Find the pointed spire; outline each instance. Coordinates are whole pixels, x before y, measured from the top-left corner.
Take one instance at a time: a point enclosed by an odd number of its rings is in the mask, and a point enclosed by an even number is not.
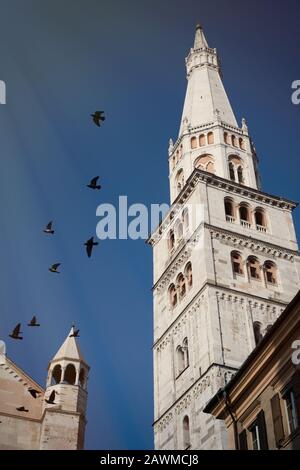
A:
[[[207,48],[208,47],[208,43],[207,42],[201,25],[198,23],[196,27],[195,39],[194,44],[194,50],[196,50],[205,47]]]
[[[77,361],[85,362],[85,361],[79,347],[78,343],[76,342],[76,338],[73,336],[75,332],[75,329],[73,325],[67,337],[53,358],[52,361],[56,361],[64,359],[71,359]]]

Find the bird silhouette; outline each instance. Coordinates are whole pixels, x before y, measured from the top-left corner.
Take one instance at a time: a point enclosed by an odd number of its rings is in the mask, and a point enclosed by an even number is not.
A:
[[[54,402],[56,394],[55,390],[53,390],[50,395],[48,399],[45,399],[46,403],[51,404],[55,404],[55,400]]]
[[[60,263],[56,263],[52,265],[49,269],[50,272],[55,273],[59,273],[61,272],[57,271],[57,268],[62,264]]]
[[[49,234],[54,234],[54,230],[52,228],[52,223],[54,222],[50,221],[47,225],[45,229],[43,231],[44,233]]]
[[[100,126],[100,122],[105,120],[105,116],[103,116],[104,112],[105,111],[95,111],[94,114],[91,114],[92,119],[93,117],[93,121],[99,128]]]
[[[40,393],[42,393],[37,390],[33,388],[29,388],[28,391],[30,393],[32,397],[36,399],[40,394]]]
[[[78,328],[76,331],[75,329],[73,333],[68,336],[70,337],[79,337],[79,331],[80,331]]]
[[[97,182],[99,178],[99,176],[97,176],[93,178],[87,186],[88,187],[94,190],[96,189],[99,190],[101,189],[101,185],[97,185]]]
[[[92,237],[84,244],[86,247],[86,251],[89,258],[91,257],[92,253],[93,247],[98,245],[99,244],[98,242],[94,242],[94,238]]]
[[[9,334],[10,337],[14,339],[22,340],[24,338],[19,335],[23,332],[20,331],[21,325],[22,324],[18,323],[13,330],[11,334]]]
[[[35,316],[33,316],[30,322],[29,324],[28,322],[28,326],[31,327],[39,327],[40,325],[41,324],[37,323],[37,320]]]
[[[30,411],[23,406],[19,407],[17,407],[16,410],[22,412],[26,412]]]

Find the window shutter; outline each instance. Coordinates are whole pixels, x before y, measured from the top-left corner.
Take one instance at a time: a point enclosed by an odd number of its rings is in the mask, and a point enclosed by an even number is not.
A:
[[[294,394],[295,402],[297,413],[297,418],[298,426],[300,426],[300,373],[298,369],[293,376],[292,379],[292,389]]]
[[[280,400],[279,394],[277,393],[272,397],[271,402],[272,413],[274,430],[276,444],[277,448],[281,447],[281,442],[284,438],[284,433],[282,417],[281,411]]]
[[[259,432],[260,446],[260,450],[268,450],[268,444],[266,428],[264,411],[262,409],[257,416],[257,421]]]
[[[239,450],[248,450],[247,439],[247,432],[248,431],[244,430],[239,434]]]

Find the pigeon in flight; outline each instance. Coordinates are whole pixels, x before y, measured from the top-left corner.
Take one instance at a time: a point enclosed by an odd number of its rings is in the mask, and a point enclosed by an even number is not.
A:
[[[19,407],[17,407],[16,410],[22,412],[26,412],[30,411],[23,406]]]
[[[101,185],[97,185],[97,182],[99,178],[99,176],[97,176],[93,178],[87,186],[88,187],[94,190],[96,189],[99,190],[101,189]]]
[[[28,391],[30,393],[32,397],[36,399],[40,394],[40,393],[42,393],[37,390],[33,388],[29,388]]]
[[[89,258],[91,257],[92,253],[93,247],[98,245],[99,244],[98,242],[94,242],[94,238],[92,237],[84,244],[86,247],[86,251]]]
[[[81,330],[78,329],[73,331],[75,332],[71,334],[70,333],[69,337],[76,337],[74,338],[79,337],[79,331]]]
[[[55,390],[53,390],[50,395],[48,399],[45,399],[46,403],[51,404],[55,404],[54,400],[55,400],[56,393]]]
[[[20,336],[21,332],[20,330],[21,326],[21,325],[19,322],[15,327],[12,332],[9,336],[14,339],[22,340],[24,338]]]
[[[93,121],[99,128],[100,126],[100,121],[104,121],[105,120],[105,116],[103,116],[104,112],[105,111],[95,111],[94,114],[91,114],[92,119],[93,117]]]
[[[31,320],[28,324],[27,326],[34,327],[39,327],[40,325],[41,324],[37,323],[37,319],[36,316],[33,316]]]
[[[56,263],[52,265],[49,269],[50,272],[55,273],[59,273],[61,272],[57,271],[57,269],[60,265],[62,263]]]
[[[50,221],[47,225],[43,231],[44,233],[49,234],[54,234],[54,230],[52,228],[52,223],[54,222]]]

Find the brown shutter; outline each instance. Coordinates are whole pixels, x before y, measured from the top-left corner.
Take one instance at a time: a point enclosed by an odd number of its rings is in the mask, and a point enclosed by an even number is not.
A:
[[[292,388],[295,400],[296,407],[297,411],[297,416],[298,426],[300,426],[300,372],[298,369],[293,376],[292,379]]]
[[[244,430],[239,434],[239,450],[248,450],[247,439],[247,432],[248,431]]]
[[[277,448],[281,447],[281,442],[284,438],[284,433],[282,417],[279,394],[277,393],[272,397],[271,402],[272,414],[274,430],[276,444]]]
[[[257,421],[259,433],[260,445],[260,450],[268,450],[268,446],[267,433],[266,428],[264,411],[262,410],[258,413],[257,417]]]

